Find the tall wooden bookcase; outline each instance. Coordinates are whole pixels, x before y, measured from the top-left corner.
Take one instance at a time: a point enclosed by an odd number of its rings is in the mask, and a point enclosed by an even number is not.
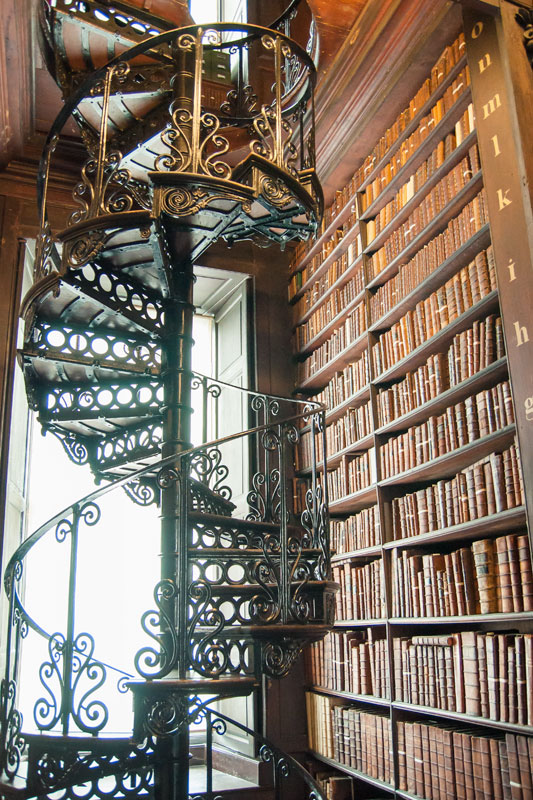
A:
[[[533,584],[527,508],[533,509],[532,433],[533,393],[531,306],[533,279],[528,224],[531,208],[521,171],[520,135],[506,55],[516,7],[500,13],[466,10],[422,87],[414,85],[411,102],[386,131],[376,130],[376,145],[328,210],[318,239],[295,253],[288,283],[294,314],[299,391],[328,403],[326,480],[330,499],[334,576],[340,585],[335,632],[307,652],[308,689],[307,700],[310,749],[321,764],[352,776],[360,797],[525,799],[533,797]],[[304,429],[298,475],[304,481],[312,447],[320,447]]]

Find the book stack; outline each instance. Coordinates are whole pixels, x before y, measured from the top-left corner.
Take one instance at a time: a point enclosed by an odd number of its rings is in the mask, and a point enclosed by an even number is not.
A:
[[[445,635],[431,635],[395,638],[394,642],[395,694],[398,701],[454,712],[463,713],[497,721],[528,725],[533,725],[533,634],[503,634],[468,631]]]
[[[458,164],[454,167],[433,187],[402,224],[394,228],[386,242],[386,248],[387,262],[393,259],[389,253],[402,251],[445,207],[469,182],[474,175],[473,164],[479,164],[479,157],[477,153],[477,145],[472,146],[472,155],[468,155]],[[373,241],[394,219],[398,211],[397,202],[393,200],[382,208],[375,218],[366,220],[366,239],[367,247],[371,247]],[[413,193],[406,192],[405,196],[411,198],[414,194],[414,179],[413,182]]]
[[[326,438],[328,458],[332,457],[371,433],[373,429],[373,423],[370,406],[370,402],[361,406],[349,409],[342,417],[335,421],[326,428]],[[321,435],[316,435],[311,432],[301,434],[301,445],[300,449],[302,469],[310,469],[313,462],[311,437],[315,436],[317,458],[319,462],[323,462],[323,441]]]
[[[372,506],[362,510],[358,513],[341,520],[331,518],[330,525],[330,541],[333,552],[338,555],[352,552],[358,550],[375,546],[381,544],[381,526],[377,506]]]
[[[337,372],[322,391],[313,397],[314,400],[325,405],[333,412],[337,406],[342,405],[363,389],[368,384],[369,378],[369,360],[368,351],[366,348],[358,359],[353,361],[341,371]]]
[[[475,730],[418,722],[406,722],[398,721],[399,753],[399,783],[400,789],[414,795],[432,800],[454,800],[458,798],[475,798],[481,800],[493,800],[497,798],[511,798],[517,800],[531,797],[532,787],[533,739],[509,733],[504,735],[485,734]]]
[[[329,338],[310,355],[303,363],[299,364],[299,378],[303,382],[324,367],[342,353],[366,331],[367,326],[366,309],[364,303],[360,303],[340,324]]]
[[[330,501],[334,501],[367,488],[374,484],[376,480],[375,448],[371,448],[362,454],[348,457],[342,455],[339,467],[327,473],[327,479],[328,493]]]
[[[361,200],[363,212],[373,203],[407,163],[455,104],[470,85],[470,76],[468,66],[466,66],[448,87],[426,115],[422,117],[416,129],[406,138],[402,142],[400,146],[381,169],[376,177],[369,183],[361,194]]]
[[[453,43],[445,48],[438,61],[432,69],[430,77],[422,84],[408,105],[398,116],[394,122],[380,138],[372,151],[355,174],[355,183],[357,187],[365,183],[368,175],[374,170],[376,166],[394,146],[403,133],[408,127],[410,122],[415,119],[425,105],[455,66],[465,57],[465,43],[464,36],[462,32]]]
[[[524,501],[523,487],[516,445],[499,452],[494,452],[461,471],[451,479],[438,481],[416,491],[391,499],[393,539],[400,539],[423,534],[468,522],[523,505]]]
[[[389,679],[387,665],[387,642],[381,632],[381,638],[377,638],[374,629],[370,628],[356,632],[335,632],[330,634],[323,640],[312,645],[306,651],[306,667],[308,684],[338,692],[347,692],[353,694],[385,698],[389,697]]]
[[[482,298],[497,288],[495,269],[492,247],[490,246],[485,250],[481,250],[469,264],[454,275],[452,279],[445,284],[444,289],[449,321],[452,321]],[[370,298],[371,323],[376,323],[402,300],[412,292],[443,263],[430,258],[432,248],[428,246],[419,250],[415,257],[399,268],[398,273],[377,289],[376,293]]]
[[[514,423],[514,414],[508,380],[491,388],[478,393],[455,405],[447,408],[445,413],[431,417],[423,424],[409,428],[406,432],[391,438],[380,447],[381,474],[383,479],[397,475],[442,456]]]
[[[393,572],[393,615],[400,617],[433,617],[456,616],[496,613],[512,613],[531,609],[532,580],[531,559],[527,538],[512,534],[496,539],[483,539],[447,553],[416,553],[392,550]]]
[[[333,580],[341,586],[341,590],[336,595],[336,612],[337,620],[351,620],[382,619],[385,613],[384,595],[382,591],[383,577],[383,559],[377,559],[366,564],[358,566],[349,561],[332,566]]]
[[[473,326],[455,336],[447,350],[430,355],[425,363],[412,372],[407,372],[403,379],[392,385],[378,390],[378,414],[380,426],[385,426],[403,415],[413,411],[442,393],[476,374],[504,356],[505,350],[501,318],[496,315],[489,315],[486,319],[474,321]]]

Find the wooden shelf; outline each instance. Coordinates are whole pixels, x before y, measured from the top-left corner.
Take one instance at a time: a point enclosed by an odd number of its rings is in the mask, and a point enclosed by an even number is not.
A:
[[[361,558],[368,558],[381,555],[382,549],[382,544],[343,553],[336,553],[331,558],[332,563],[336,563],[355,560]]]
[[[299,320],[297,324],[292,327],[294,329],[308,320],[317,309],[320,308],[335,291],[343,287],[358,271],[362,266],[363,257],[361,253],[346,269],[332,285],[321,295],[320,299],[313,304],[302,316]]]
[[[531,612],[495,613],[489,613],[474,615],[431,617],[392,617],[387,621],[392,625],[398,626],[427,625],[451,625],[464,624],[469,625],[483,623],[503,623],[516,624],[522,622],[526,622],[533,623],[533,617]]]
[[[489,365],[472,376],[442,392],[434,398],[379,428],[374,432],[379,435],[387,434],[410,427],[415,424],[443,411],[448,407],[485,388],[493,386],[508,375],[507,357],[503,357]]]
[[[329,338],[335,330],[343,324],[351,312],[364,300],[365,294],[365,289],[363,289],[331,320],[321,329],[320,333],[315,336],[306,344],[299,349],[299,356],[303,356],[309,354],[319,347],[325,341]]]
[[[490,246],[490,228],[488,223],[481,228],[466,242],[444,261],[414,289],[385,314],[370,325],[370,331],[375,332],[389,328],[403,316],[407,310],[411,309],[421,300],[429,296],[433,291],[442,286],[462,268],[472,261],[478,253]]]
[[[360,772],[350,767],[311,750],[310,753],[317,759],[327,764],[352,776],[362,780],[371,785],[385,790],[389,792],[394,792],[393,786],[382,781]]]
[[[384,543],[382,547],[387,550],[437,544],[441,542],[468,540],[515,531],[526,526],[527,522],[525,506],[519,506],[467,522],[419,535]]]
[[[377,502],[377,484],[371,486],[348,495],[340,500],[333,500],[329,502],[329,507],[330,511],[336,514],[340,514],[359,510],[365,507],[373,504]]]
[[[367,287],[371,289],[380,286],[385,283],[392,277],[398,273],[400,267],[407,263],[413,256],[417,252],[446,228],[449,223],[475,196],[483,186],[482,172],[478,172],[471,179],[452,199],[439,213],[435,215],[427,225],[374,277],[368,282]],[[379,248],[374,246],[374,242],[364,250],[365,255],[373,253]]]
[[[297,391],[308,392],[313,389],[319,391],[326,385],[336,372],[340,371],[350,363],[358,358],[366,347],[368,342],[368,334],[366,330],[360,337],[351,343],[328,363],[298,385]]]
[[[443,478],[454,474],[494,451],[508,446],[513,442],[516,429],[514,423],[498,431],[487,435],[425,463],[393,476],[381,480],[379,484],[382,487],[387,487]]]
[[[454,720],[465,723],[469,725],[475,725],[484,728],[498,729],[503,731],[519,733],[527,735],[533,735],[533,727],[529,726],[499,721],[463,713],[442,710],[426,706],[423,706],[395,701],[391,704],[394,709],[441,718],[442,719]]]
[[[413,118],[409,124],[391,146],[360,185],[358,191],[364,190],[376,177],[391,157],[400,147],[403,142],[415,131],[423,117],[427,115],[436,102],[441,98],[448,87],[455,79],[467,64],[466,56],[463,56],[450,71],[432,95],[428,99]],[[466,93],[471,94],[468,90]],[[405,166],[411,162],[409,161]]]
[[[384,626],[387,622],[387,618],[379,618],[375,619],[371,618],[372,619],[366,619],[340,620],[336,620],[334,624],[335,629],[346,628],[359,627],[363,627]]]
[[[442,351],[456,335],[471,326],[476,319],[480,319],[499,309],[498,292],[494,290],[464,312],[457,318],[420,345],[404,358],[374,378],[372,384],[384,383],[403,376],[426,361],[428,355]]]
[[[317,686],[312,686],[308,689],[314,693],[337,697],[356,702],[387,707],[391,707],[391,701],[388,699],[367,695],[354,694],[346,691],[334,690],[325,687]]]

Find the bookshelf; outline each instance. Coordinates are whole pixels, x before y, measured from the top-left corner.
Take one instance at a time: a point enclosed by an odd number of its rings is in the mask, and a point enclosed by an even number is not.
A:
[[[529,489],[522,476],[519,440],[522,420],[515,418],[517,398],[512,359],[505,350],[511,340],[507,307],[502,298],[501,245],[491,236],[494,210],[484,171],[487,147],[478,136],[479,96],[469,74],[473,59],[465,22],[465,33],[456,33],[404,110],[389,126],[328,209],[317,241],[296,248],[289,273],[289,300],[292,304],[298,392],[327,404],[327,460],[315,442],[330,501],[333,576],[339,585],[335,625],[329,636],[306,652],[309,747],[313,757],[336,778],[349,776],[365,796],[416,798],[508,798],[522,800],[533,795],[533,577],[526,505]],[[304,428],[296,471],[302,483],[311,470],[312,432]]]

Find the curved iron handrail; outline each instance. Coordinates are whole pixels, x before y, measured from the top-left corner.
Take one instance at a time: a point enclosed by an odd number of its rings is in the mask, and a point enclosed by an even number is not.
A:
[[[9,599],[13,574],[17,564],[21,563],[31,549],[48,533],[57,527],[59,523],[73,513],[75,509],[81,509],[124,485],[154,474],[155,469],[159,472],[164,468],[191,457],[207,449],[217,448],[226,443],[268,430],[272,427],[273,421],[201,444],[155,462],[150,465],[98,488],[82,498],[66,507],[49,519],[21,543],[9,559],[4,572],[4,589]],[[304,405],[304,409],[301,413],[280,419],[276,419],[274,424],[295,424],[300,420],[306,420],[310,415],[326,413],[326,406],[312,401],[306,401],[259,393],[209,378],[212,382],[240,391],[245,394],[276,401],[281,401]],[[37,632],[46,635],[42,628],[27,614],[19,598],[19,609],[24,615],[25,621]],[[197,373],[192,373],[203,378],[208,377]]]

